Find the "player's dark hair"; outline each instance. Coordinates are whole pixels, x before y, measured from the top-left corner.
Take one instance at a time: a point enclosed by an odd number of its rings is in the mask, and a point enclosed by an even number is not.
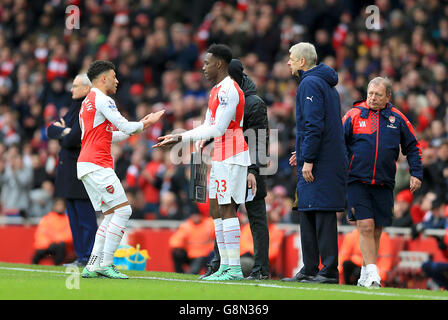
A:
[[[207,50],[208,53],[210,53],[217,58],[223,61],[228,65],[231,62],[232,58],[232,52],[230,48],[226,45],[222,44],[212,44]]]
[[[95,60],[89,67],[88,72],[87,70],[87,75],[90,81],[92,82],[101,74],[110,70],[115,70],[115,66],[112,62],[103,60]]]

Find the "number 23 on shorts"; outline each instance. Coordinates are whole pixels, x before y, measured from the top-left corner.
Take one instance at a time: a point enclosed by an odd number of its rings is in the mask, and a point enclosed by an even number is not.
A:
[[[221,180],[221,190],[220,187],[220,182],[219,180],[215,180],[217,185],[217,187],[216,191],[222,193],[222,192],[226,192],[227,188],[226,184],[226,180],[222,179],[224,180]]]

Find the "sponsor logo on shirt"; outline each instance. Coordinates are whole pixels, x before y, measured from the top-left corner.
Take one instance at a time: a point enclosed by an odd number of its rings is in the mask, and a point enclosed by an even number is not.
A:
[[[109,100],[109,102],[108,107],[112,109],[116,109],[117,108],[114,101],[113,100]]]
[[[107,124],[106,129],[104,129],[108,132],[113,132],[114,130],[113,126],[111,125],[113,124]]]

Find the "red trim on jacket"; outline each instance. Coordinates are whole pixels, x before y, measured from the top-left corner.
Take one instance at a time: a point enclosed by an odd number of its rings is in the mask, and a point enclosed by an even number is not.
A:
[[[416,137],[414,129],[412,125],[405,115],[396,108],[392,106],[391,111],[397,113],[405,122],[408,128],[412,135],[416,138],[417,142],[417,147],[419,151],[420,160],[422,160],[422,153],[420,143],[418,139]]]

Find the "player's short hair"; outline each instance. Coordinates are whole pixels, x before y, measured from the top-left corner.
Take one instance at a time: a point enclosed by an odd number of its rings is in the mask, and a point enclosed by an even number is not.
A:
[[[225,62],[227,65],[231,63],[232,57],[232,52],[230,48],[226,45],[222,44],[212,44],[207,50],[208,53],[210,53],[217,58]]]
[[[115,70],[115,66],[112,62],[103,60],[95,60],[89,67],[88,72],[87,70],[87,75],[91,82],[92,82],[101,74],[110,70]]]

